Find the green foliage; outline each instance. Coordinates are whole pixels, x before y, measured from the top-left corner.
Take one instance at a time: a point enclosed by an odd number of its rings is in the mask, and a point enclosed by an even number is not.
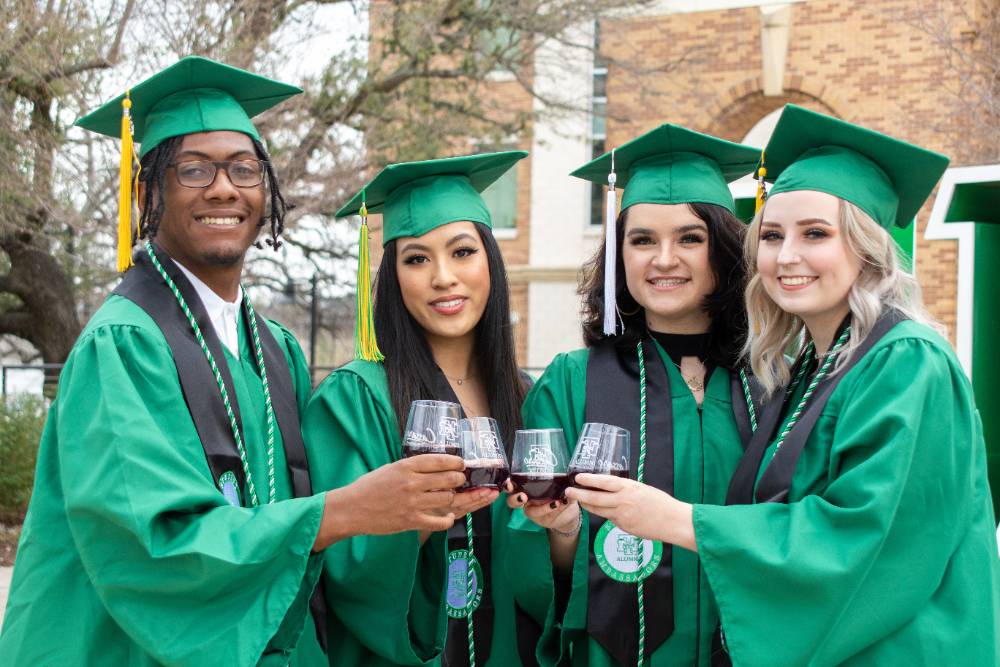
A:
[[[40,398],[29,395],[19,395],[0,402],[0,472],[0,523],[19,523],[23,520],[32,490],[37,453],[46,414],[45,403]]]

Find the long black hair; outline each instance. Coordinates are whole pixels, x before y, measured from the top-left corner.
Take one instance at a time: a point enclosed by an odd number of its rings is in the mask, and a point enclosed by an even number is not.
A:
[[[181,135],[166,139],[144,155],[140,163],[139,180],[146,184],[139,223],[139,237],[154,239],[164,212],[164,200],[161,195],[164,191],[166,172],[173,162],[185,135]],[[287,203],[280,189],[278,179],[266,149],[260,141],[251,137],[256,155],[260,160],[264,161],[266,186],[269,194],[269,205],[257,226],[262,228],[267,218],[270,224],[270,237],[266,242],[276,250],[282,245],[279,238],[284,229],[284,219],[286,214],[293,206]]]
[[[708,333],[708,358],[717,364],[729,368],[737,368],[748,328],[746,311],[743,298],[747,279],[747,271],[742,249],[747,227],[725,208],[714,204],[692,203],[688,207],[698,218],[705,222],[708,230],[709,260],[715,278],[715,290],[705,298],[703,308],[711,321]],[[579,292],[583,299],[583,337],[587,346],[592,346],[603,340],[604,280],[605,248],[603,243],[595,255],[585,264]],[[616,297],[619,311],[625,330],[616,337],[616,345],[634,347],[647,330],[644,311],[627,289],[622,251],[628,208],[620,213],[616,222]]]
[[[384,367],[386,372],[390,397],[400,429],[404,429],[410,405],[414,400],[443,398],[435,395],[436,364],[422,328],[405,307],[398,279],[396,240],[386,243],[376,280],[373,304],[375,333],[381,350],[385,356]],[[486,254],[490,276],[490,290],[484,311],[474,330],[474,353],[483,385],[486,389],[491,416],[497,421],[507,447],[512,446],[515,430],[520,427],[520,410],[525,394],[525,388],[516,362],[509,301],[509,289],[505,267],[499,247],[490,229],[481,223],[475,223]]]

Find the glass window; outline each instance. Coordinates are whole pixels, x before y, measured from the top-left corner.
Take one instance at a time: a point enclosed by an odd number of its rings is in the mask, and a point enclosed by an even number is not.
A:
[[[604,207],[605,185],[598,183],[591,183],[590,224],[598,226],[603,225],[604,219]],[[605,140],[597,140],[592,142],[592,158],[596,158],[605,153]]]
[[[593,96],[595,100],[600,99],[605,99],[607,94],[606,90],[607,76],[607,69],[597,70],[595,69],[593,76]]]
[[[516,227],[517,209],[517,181],[518,169],[515,165],[501,177],[482,192],[482,196],[490,212],[495,229],[512,229]]]

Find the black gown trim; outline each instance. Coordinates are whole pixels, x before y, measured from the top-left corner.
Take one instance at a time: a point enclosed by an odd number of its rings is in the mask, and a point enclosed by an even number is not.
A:
[[[135,266],[127,272],[113,293],[132,301],[154,320],[171,350],[185,402],[201,442],[215,483],[227,472],[232,473],[237,480],[245,504],[247,500],[246,479],[229,420],[213,373],[187,319],[161,276],[143,249],[135,253]],[[282,438],[286,461],[295,497],[312,496],[311,482],[290,371],[280,345],[262,321],[258,331],[271,391],[272,406]],[[154,246],[157,258],[184,298],[202,332],[206,345],[216,360],[224,360],[223,346],[194,287],[180,269],[163,250]],[[327,607],[322,586],[317,586],[310,602],[318,639],[325,652],[327,647],[326,621]],[[227,364],[216,362],[230,401],[240,434],[244,438],[241,414],[234,385]],[[250,341],[249,318],[244,301],[242,318]]]
[[[893,309],[885,312],[879,317],[869,334],[845,365],[836,373],[830,375],[820,382],[798,421],[787,436],[781,448],[771,461],[757,483],[757,476],[766,451],[774,439],[782,416],[785,412],[787,397],[768,401],[756,432],[739,464],[728,489],[726,504],[750,504],[754,502],[786,502],[797,463],[808,438],[834,390],[843,378],[867,353],[882,338],[895,326],[908,318],[897,310]],[[797,374],[802,362],[801,358],[792,369],[792,378]]]
[[[587,370],[585,421],[612,424],[631,431],[630,478],[636,480],[640,445],[640,396],[638,359],[634,348],[617,348],[612,339],[590,347]],[[619,664],[628,665],[638,663],[638,609],[636,584],[616,582],[601,571],[594,556],[594,539],[604,519],[591,514],[589,525],[587,631]],[[647,384],[647,454],[644,483],[674,495],[674,457],[672,401],[669,375],[650,336],[646,336],[643,345]],[[648,659],[674,632],[672,546],[664,543],[662,561],[650,576],[644,580],[644,601],[646,621],[646,638],[644,656]]]

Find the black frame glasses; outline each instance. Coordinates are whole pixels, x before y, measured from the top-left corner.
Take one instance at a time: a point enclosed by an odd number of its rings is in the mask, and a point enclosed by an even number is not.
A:
[[[265,170],[266,160],[256,159],[214,161],[208,160],[194,160],[170,163],[168,166],[174,169],[177,181],[182,186],[192,188],[208,188],[214,183],[220,169],[224,170],[230,182],[236,187],[247,188],[259,186],[263,182]],[[255,169],[255,173],[242,175],[237,172],[234,179],[233,165]],[[182,168],[188,168],[193,170],[198,166],[204,167],[207,171],[199,177],[193,176],[191,172],[182,173]],[[251,163],[254,167],[250,168]]]

